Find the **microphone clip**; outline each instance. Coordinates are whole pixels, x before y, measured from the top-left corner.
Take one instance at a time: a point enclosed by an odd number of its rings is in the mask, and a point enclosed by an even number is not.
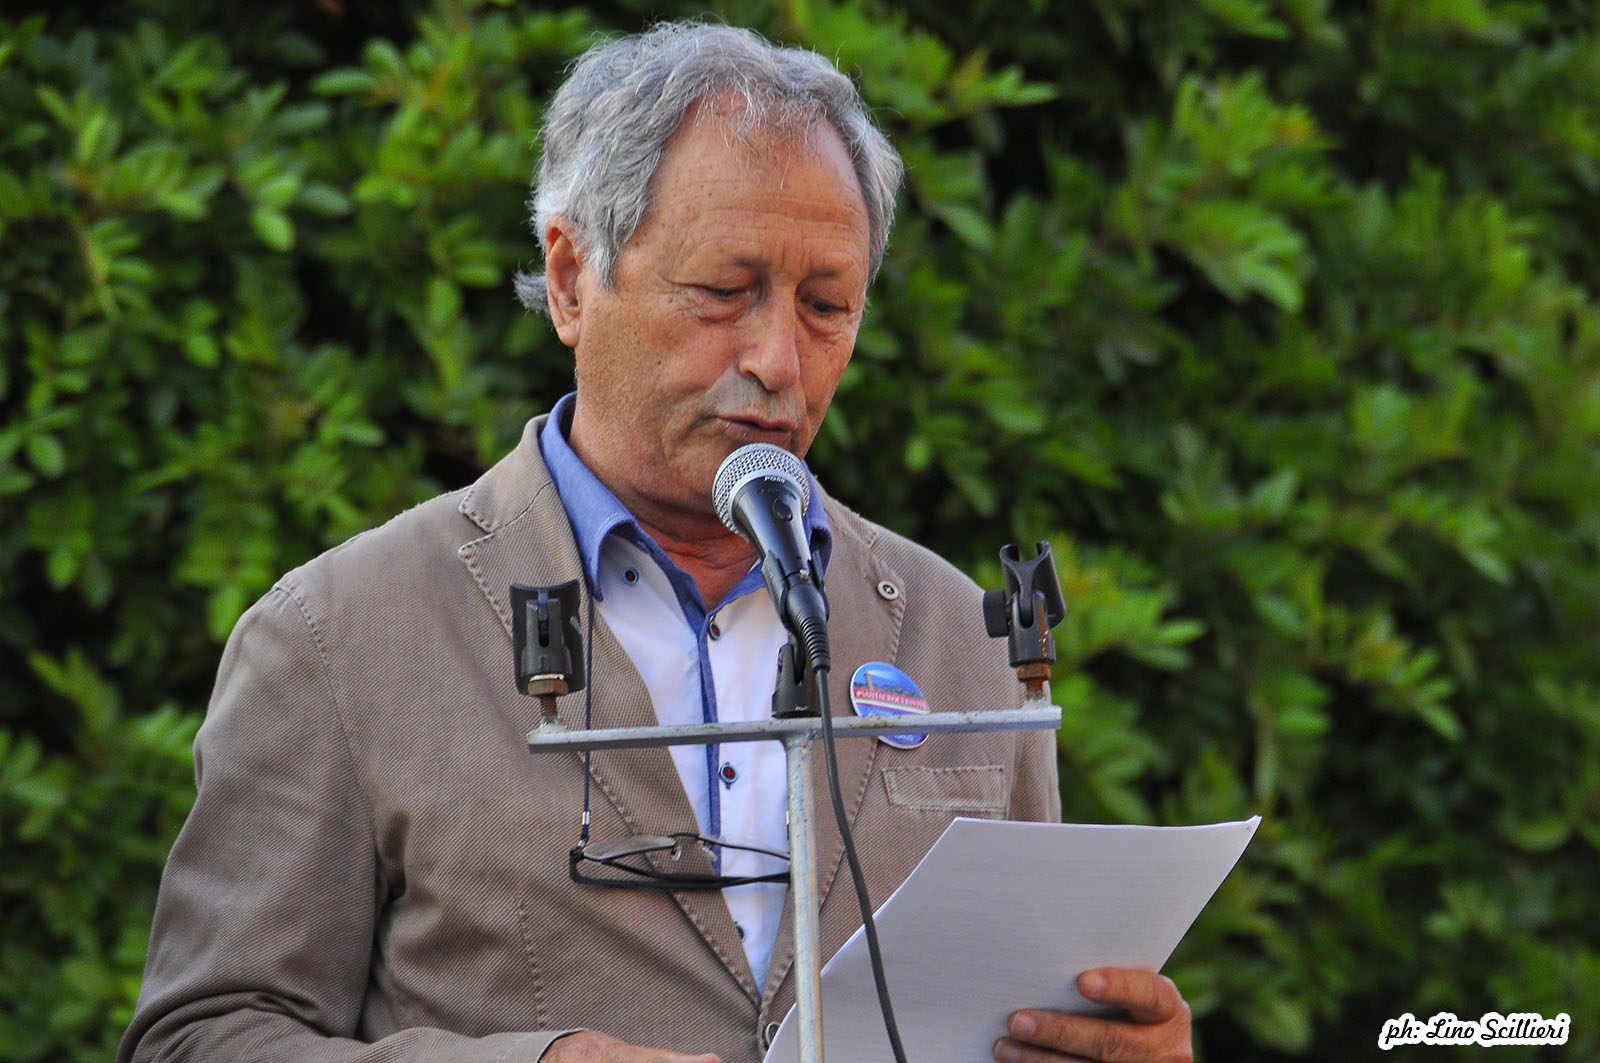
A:
[[[781,719],[820,715],[821,700],[817,685],[819,672],[808,664],[806,648],[795,635],[791,634],[779,653],[777,667],[777,676],[772,699],[772,718]]]
[[[533,587],[517,584],[510,585],[517,689],[523,694],[547,699],[582,690],[586,681],[579,624],[579,585],[577,579],[558,585]],[[547,702],[547,713],[553,713],[553,702]]]
[[[779,652],[776,681],[772,701],[773,717],[778,719],[819,715],[821,700],[817,685],[819,674],[830,665],[824,628],[820,670],[813,658],[813,647],[808,643],[807,634],[815,641],[815,633],[804,629],[811,625],[804,625],[800,631],[786,619],[787,640]],[[807,580],[799,584],[822,600],[816,607],[825,618],[827,610],[826,600],[822,593],[822,566],[820,556],[813,551],[810,560]],[[785,587],[785,603],[788,594],[794,587]],[[779,612],[782,617],[786,609],[780,607]]]
[[[999,552],[1004,574],[1004,588],[986,591],[983,598],[983,609],[987,633],[994,638],[1008,637],[1009,662],[1027,688],[1029,697],[1042,696],[1057,655],[1051,631],[1065,616],[1065,607],[1047,540],[1036,541],[1036,556],[1030,560],[1021,560],[1016,545],[1007,543]]]

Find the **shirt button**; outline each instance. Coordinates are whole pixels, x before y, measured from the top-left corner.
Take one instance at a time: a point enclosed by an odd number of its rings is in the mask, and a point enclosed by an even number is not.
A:
[[[622,574],[622,578],[626,584],[632,585],[638,582],[639,577],[639,573],[635,568],[625,568]]]
[[[736,923],[735,925],[739,937],[741,941],[745,939],[746,935],[745,929],[740,923]]]
[[[720,639],[722,632],[719,624],[713,619],[708,622],[708,634],[711,639],[715,640]]]
[[[729,762],[724,762],[720,769],[719,774],[726,787],[730,788],[737,779],[738,775],[736,768]]]

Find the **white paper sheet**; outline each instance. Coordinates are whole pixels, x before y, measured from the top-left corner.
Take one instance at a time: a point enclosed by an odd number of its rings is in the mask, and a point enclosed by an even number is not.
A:
[[[1102,966],[1160,968],[1243,852],[1261,818],[1194,827],[1103,826],[955,819],[904,884],[877,909],[876,922],[896,1020],[909,1063],[966,1063],[988,1059],[1011,1011],[1029,1006],[1089,1014],[1097,1009],[1074,988],[1081,971]],[[823,1055],[827,1063],[885,1063],[893,1058],[879,1009],[863,932],[858,930],[822,971]],[[799,1058],[796,1013],[790,1008],[765,1058],[766,1063],[795,1063]],[[843,875],[834,889],[851,889]]]

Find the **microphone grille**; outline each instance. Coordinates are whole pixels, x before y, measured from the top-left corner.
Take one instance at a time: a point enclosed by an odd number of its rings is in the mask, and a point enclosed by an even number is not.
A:
[[[714,480],[713,501],[719,519],[732,531],[740,531],[733,519],[733,500],[739,489],[750,480],[773,476],[786,478],[792,481],[800,498],[802,513],[808,507],[810,484],[803,463],[791,453],[776,445],[767,443],[751,443],[736,449],[720,465]]]

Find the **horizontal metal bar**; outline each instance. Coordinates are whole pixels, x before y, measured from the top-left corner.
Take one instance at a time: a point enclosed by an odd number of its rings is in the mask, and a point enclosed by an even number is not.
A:
[[[802,733],[820,734],[820,716],[689,725],[581,730],[566,730],[558,724],[546,724],[526,735],[531,751],[624,749],[683,744],[699,744],[782,739],[787,735]],[[1062,709],[1052,704],[1031,704],[1015,709],[865,717],[833,717],[833,731],[840,737],[871,737],[884,734],[932,734],[958,732],[1060,728]]]

